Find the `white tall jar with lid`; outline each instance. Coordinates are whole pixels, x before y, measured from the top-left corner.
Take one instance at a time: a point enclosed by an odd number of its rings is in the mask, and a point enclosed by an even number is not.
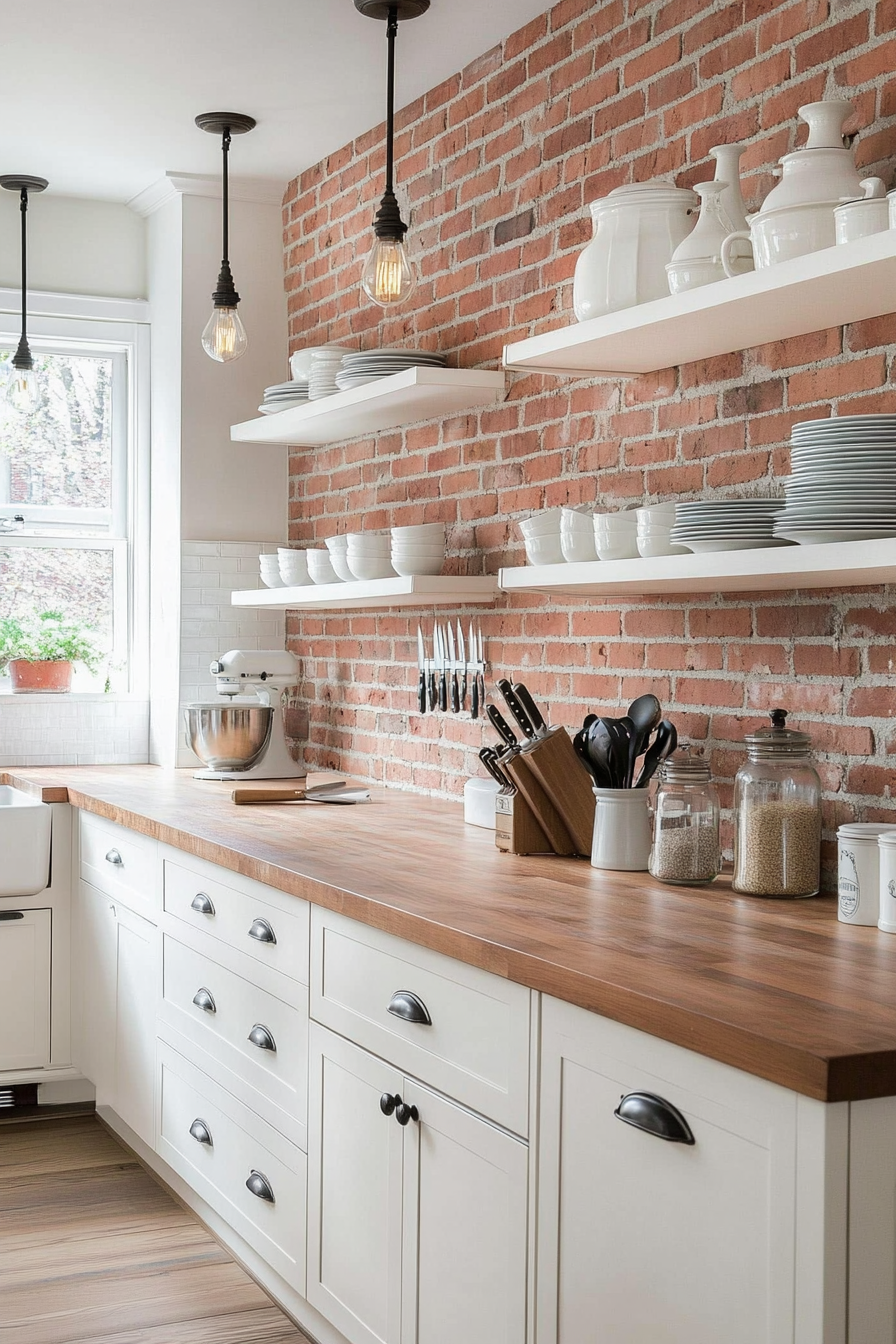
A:
[[[736,892],[760,896],[793,898],[813,896],[819,892],[821,827],[820,780],[809,757],[810,735],[786,728],[786,711],[776,708],[771,714],[771,728],[762,729],[745,738],[749,758],[736,775],[734,802],[735,828],[735,857],[733,887]]]
[[[870,926],[877,925],[880,917],[880,873],[878,837],[894,830],[892,824],[855,822],[842,825],[838,830],[838,918],[841,922]]]

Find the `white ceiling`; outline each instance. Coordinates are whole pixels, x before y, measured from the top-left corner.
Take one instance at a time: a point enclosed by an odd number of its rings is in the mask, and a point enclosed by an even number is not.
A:
[[[194,127],[194,115],[207,110],[235,110],[255,115],[259,125],[250,135],[235,140],[231,160],[233,176],[284,182],[383,119],[385,99],[385,24],[362,17],[349,0],[81,0],[44,0],[4,5],[0,86],[0,171],[45,175],[53,193],[128,201],[167,172],[218,173],[221,154],[214,140]],[[548,7],[548,0],[433,0],[429,12],[400,26],[397,47],[397,107],[435,86]]]

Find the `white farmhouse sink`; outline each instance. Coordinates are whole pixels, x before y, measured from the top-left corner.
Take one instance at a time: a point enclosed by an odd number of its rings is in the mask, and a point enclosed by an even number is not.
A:
[[[51,825],[52,812],[50,806],[11,786],[0,786],[0,896],[31,896],[41,891],[49,884]]]

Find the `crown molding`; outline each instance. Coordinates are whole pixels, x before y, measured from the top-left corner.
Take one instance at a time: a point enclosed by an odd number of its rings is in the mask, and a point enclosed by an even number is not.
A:
[[[221,199],[221,180],[219,176],[166,172],[164,176],[127,202],[130,209],[143,217],[149,216],[170,200],[180,195],[196,196]],[[259,204],[280,206],[286,187],[286,182],[281,183],[268,179],[231,178],[229,184],[229,195],[231,200]]]

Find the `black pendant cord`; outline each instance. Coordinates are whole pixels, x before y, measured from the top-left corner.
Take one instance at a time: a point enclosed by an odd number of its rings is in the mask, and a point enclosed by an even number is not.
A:
[[[21,235],[21,273],[22,301],[21,334],[17,350],[12,361],[13,367],[20,369],[33,369],[33,361],[27,338],[27,227],[28,189],[23,187],[20,193]]]
[[[222,222],[223,256],[216,289],[212,297],[215,308],[235,308],[241,299],[235,288],[229,261],[229,153],[231,142],[231,131],[229,126],[224,126],[222,133],[222,156],[223,160],[222,183],[223,223]]]
[[[387,19],[387,94],[385,191],[375,218],[374,228],[375,236],[380,239],[402,240],[408,228],[401,218],[393,187],[394,147],[394,101],[395,45],[398,29],[398,7],[390,4]]]

